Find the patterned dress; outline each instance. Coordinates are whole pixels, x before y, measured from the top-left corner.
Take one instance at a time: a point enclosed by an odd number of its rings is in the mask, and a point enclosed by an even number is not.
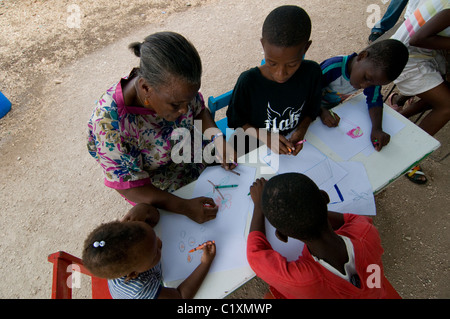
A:
[[[127,189],[152,184],[162,190],[173,191],[197,179],[200,174],[206,166],[202,160],[198,161],[198,156],[194,157],[194,151],[192,151],[191,161],[174,162],[171,157],[172,148],[181,140],[173,137],[174,130],[178,128],[191,133],[191,149],[194,150],[194,118],[206,107],[202,96],[199,92],[190,105],[188,112],[173,122],[166,121],[151,110],[142,107],[125,105],[122,91],[122,87],[125,81],[135,76],[134,69],[128,77],[124,78],[105,92],[96,103],[88,124],[88,140],[87,145],[89,152],[102,167],[104,174],[104,182],[106,186],[116,189]],[[201,149],[209,142],[202,139]]]

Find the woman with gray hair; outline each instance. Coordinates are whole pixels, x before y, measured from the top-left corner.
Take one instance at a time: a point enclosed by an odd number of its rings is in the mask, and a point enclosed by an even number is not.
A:
[[[215,219],[218,209],[213,200],[205,197],[190,199],[183,199],[172,194],[173,191],[198,178],[206,165],[202,157],[194,156],[195,151],[194,147],[182,148],[182,161],[173,158],[181,152],[174,136],[180,132],[189,132],[188,136],[184,135],[180,144],[194,146],[195,119],[201,121],[201,131],[200,137],[204,147],[212,139],[218,156],[224,159],[226,144],[209,111],[205,106],[202,95],[198,92],[201,84],[202,65],[198,52],[192,44],[180,34],[169,32],[158,32],[147,37],[143,43],[132,43],[129,47],[140,60],[140,65],[105,92],[97,102],[89,121],[88,150],[103,168],[106,186],[115,189],[133,205],[137,203],[146,203],[165,210],[185,215],[199,223]],[[226,169],[233,169],[235,164],[228,164],[223,160],[222,166]],[[234,151],[227,160],[236,162]],[[130,220],[136,217],[128,216]]]

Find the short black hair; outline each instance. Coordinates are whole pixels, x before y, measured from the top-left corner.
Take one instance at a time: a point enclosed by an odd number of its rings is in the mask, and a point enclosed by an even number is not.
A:
[[[386,39],[384,40],[376,41],[365,49],[362,51],[366,51],[368,53],[367,58],[377,67],[382,69],[386,75],[389,81],[394,81],[402,72],[409,58],[409,52],[407,48],[401,41],[393,39]]]
[[[311,21],[309,16],[304,9],[293,5],[284,5],[286,6],[281,6],[271,11],[264,21],[262,31],[262,38],[271,44],[280,47],[292,47],[306,42],[309,40],[311,33]]]
[[[320,234],[328,226],[327,209],[327,202],[322,193],[314,182],[308,176],[298,173],[285,173],[273,177],[267,181],[264,187],[262,195],[262,205],[263,213],[271,224],[284,235],[301,240],[311,240],[319,238]]]

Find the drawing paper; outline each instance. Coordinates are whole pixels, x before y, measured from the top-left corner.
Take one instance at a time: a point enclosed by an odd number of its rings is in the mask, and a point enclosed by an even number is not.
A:
[[[241,174],[238,176],[225,170],[220,166],[207,167],[196,182],[192,198],[204,196],[213,198],[219,208],[216,218],[200,225],[183,215],[170,213],[161,215],[161,219],[158,224],[160,236],[162,243],[162,268],[164,281],[169,282],[187,278],[199,264],[203,251],[201,250],[189,254],[191,249],[209,240],[214,240],[216,245],[216,256],[211,267],[210,272],[220,271],[248,266],[246,255],[246,244],[245,231],[251,199],[247,194],[255,178],[256,168],[240,165],[234,170]],[[237,188],[225,188],[219,189],[220,193],[207,181],[209,180],[216,185],[225,185],[238,184]]]
[[[319,138],[332,150],[344,160],[347,161],[362,151],[367,156],[373,153],[374,149],[371,140],[371,133],[372,125],[369,113],[366,107],[360,107],[357,103],[365,103],[364,99],[360,99],[355,98],[346,102],[354,105],[354,107],[344,107],[334,111],[341,119],[338,127],[330,128],[323,124],[320,119],[311,124],[308,131]],[[398,133],[406,125],[390,115],[384,112],[383,117],[382,126],[384,131],[392,136]]]

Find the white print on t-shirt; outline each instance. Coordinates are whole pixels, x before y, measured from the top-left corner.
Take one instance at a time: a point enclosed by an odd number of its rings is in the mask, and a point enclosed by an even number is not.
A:
[[[267,120],[265,120],[266,128],[269,131],[276,133],[280,131],[290,130],[296,127],[298,124],[301,113],[305,103],[303,102],[302,106],[298,110],[294,112],[295,109],[293,107],[289,107],[284,110],[283,115],[273,110],[270,105],[270,102],[268,102],[267,113]],[[284,116],[288,111],[289,117],[286,119],[281,119],[286,117]]]

